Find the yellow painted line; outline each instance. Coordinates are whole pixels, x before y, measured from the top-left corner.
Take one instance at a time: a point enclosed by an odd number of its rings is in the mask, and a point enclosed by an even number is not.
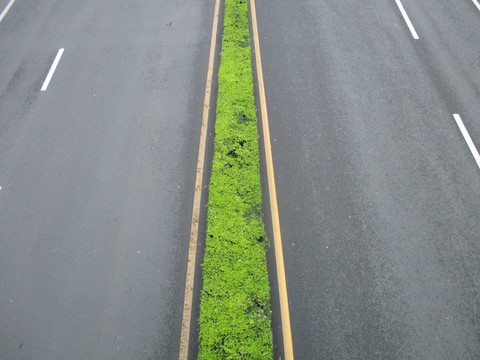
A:
[[[274,246],[275,250],[277,277],[279,294],[281,317],[285,360],[293,360],[294,358],[289,309],[283,252],[280,223],[278,209],[274,171],[268,116],[263,75],[256,13],[255,0],[250,0],[253,36],[257,73],[258,87],[260,102],[263,133],[267,173],[269,195],[272,221]]]
[[[214,14],[211,38],[209,59],[205,91],[203,114],[200,135],[194,197],[192,216],[190,237],[184,299],[179,355],[179,360],[187,360],[189,349],[193,296],[196,261],[199,222],[204,169],[209,115],[211,94],[213,78],[215,53],[219,19],[220,0],[216,0]]]

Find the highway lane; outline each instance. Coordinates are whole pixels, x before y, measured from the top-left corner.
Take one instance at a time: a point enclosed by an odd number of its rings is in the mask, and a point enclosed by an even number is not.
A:
[[[399,359],[410,358],[449,359],[453,358],[474,359],[480,354],[479,326],[480,258],[480,171],[453,117],[459,112],[474,142],[480,145],[480,84],[478,55],[480,13],[470,0],[453,3],[401,1],[420,39],[414,39],[395,1],[372,1],[366,3],[282,0],[274,2],[257,2],[257,11],[275,168],[290,306],[294,352],[297,359]],[[277,343],[281,329],[275,328]]]
[[[187,252],[196,163],[213,8],[213,2],[179,1],[145,1],[140,4],[125,1],[101,2],[91,1],[75,2],[26,0],[15,2],[0,25],[0,359],[172,359],[178,355]],[[39,91],[60,47],[65,49],[46,91]]]
[[[464,1],[454,4],[444,2],[440,5],[431,1],[419,4],[413,2],[408,4],[413,13],[419,13],[418,27],[424,36],[423,46],[416,49],[424,67],[428,69],[431,78],[442,97],[443,102],[448,106],[450,111],[463,113],[467,120],[469,130],[479,144],[480,140],[480,123],[478,115],[478,100],[480,96],[480,50],[476,45],[480,40],[480,34],[475,29],[479,22],[480,12],[473,1]]]

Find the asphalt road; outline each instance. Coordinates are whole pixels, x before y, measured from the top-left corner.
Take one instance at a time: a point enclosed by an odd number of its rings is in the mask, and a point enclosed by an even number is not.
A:
[[[189,233],[199,134],[214,2],[189,0],[175,1],[56,1],[16,0],[0,24],[0,359],[174,359],[178,354]],[[60,48],[65,49],[46,91],[39,91]],[[1,0],[0,13],[9,1]]]
[[[346,1],[279,0],[257,2],[257,12],[278,195],[289,297],[295,359],[479,359],[480,349],[480,171],[452,115],[460,115],[474,143],[480,146],[480,12],[473,1],[404,0],[403,5],[419,37],[415,40],[395,0],[358,2]],[[281,339],[276,327],[276,340]]]

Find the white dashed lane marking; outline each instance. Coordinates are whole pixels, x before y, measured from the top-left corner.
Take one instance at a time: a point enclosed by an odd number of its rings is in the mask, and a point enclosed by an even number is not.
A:
[[[414,39],[418,41],[419,37],[413,25],[400,0],[395,0],[398,7]]]
[[[61,58],[63,54],[64,50],[62,47],[58,52],[47,76],[45,80],[41,89],[41,91],[46,91],[51,80]]]
[[[10,0],[10,1],[0,15],[0,22],[2,21],[10,9],[13,5],[15,1],[16,0]]]
[[[472,140],[459,114],[453,114],[453,116],[471,152],[476,162],[478,167],[480,168],[480,156],[475,145]]]

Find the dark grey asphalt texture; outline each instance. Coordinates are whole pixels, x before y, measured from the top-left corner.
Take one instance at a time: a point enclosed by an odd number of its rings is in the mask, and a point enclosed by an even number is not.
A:
[[[295,357],[302,360],[319,359],[479,359],[480,353],[480,172],[451,114],[460,113],[474,142],[480,147],[480,13],[471,1],[404,0],[403,4],[421,39],[414,41],[394,0],[350,1],[277,0],[257,2],[258,19],[285,256]]]
[[[214,2],[210,1],[180,0],[170,1],[55,1],[17,0],[0,25],[0,360],[29,359],[175,359],[178,353],[185,274],[197,153]],[[47,91],[39,92],[59,47],[65,50]],[[1,0],[0,12],[8,2]]]
[[[257,9],[283,237],[295,355],[296,359],[479,359],[480,351],[480,172],[451,114],[459,112],[474,142],[480,147],[480,13],[471,0],[449,1],[402,1],[421,39],[414,41],[394,0],[359,2],[345,1],[258,1]],[[177,357],[198,140],[214,1],[177,0],[173,1],[59,1],[17,0],[0,26],[0,359],[173,359]],[[39,91],[59,48],[66,49],[46,93]],[[275,341],[280,344],[279,328],[274,329]],[[274,324],[278,324],[278,311],[274,308]],[[0,0],[0,12],[9,1]]]

